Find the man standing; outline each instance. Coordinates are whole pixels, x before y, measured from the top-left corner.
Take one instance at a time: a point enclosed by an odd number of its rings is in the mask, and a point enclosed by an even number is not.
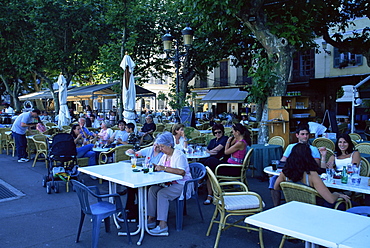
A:
[[[11,130],[14,138],[17,151],[18,158],[18,162],[21,163],[30,161],[27,159],[28,155],[26,151],[27,146],[26,131],[32,126],[36,126],[38,122],[33,120],[37,120],[37,119],[40,114],[40,110],[36,109],[35,109],[30,112],[27,112],[23,113],[17,117],[12,126]]]
[[[303,125],[299,125],[296,130],[296,136],[298,140],[298,143],[304,143],[308,144],[308,141],[310,134],[308,123]],[[278,190],[274,190],[274,185],[277,178],[277,176],[272,176],[274,177],[270,177],[270,183],[269,187],[271,190],[271,194],[274,205],[275,206],[281,205],[280,204],[281,192]],[[313,158],[314,158],[318,165],[318,169],[320,166],[320,160],[321,156],[319,150],[315,147],[311,145],[309,145],[311,150],[311,154]],[[291,153],[292,149],[297,143],[292,144],[288,145],[280,161],[285,162]]]

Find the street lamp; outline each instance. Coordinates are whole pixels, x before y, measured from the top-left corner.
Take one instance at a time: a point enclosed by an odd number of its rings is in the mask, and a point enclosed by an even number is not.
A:
[[[181,50],[180,45],[181,45],[179,39],[175,39],[175,48],[173,56],[171,56],[172,50],[172,45],[174,38],[169,32],[165,34],[162,38],[164,50],[168,59],[170,59],[174,62],[176,69],[176,95],[179,96],[179,92],[180,78],[179,72],[181,63],[181,58],[185,57],[188,55],[189,49],[192,45],[193,41],[193,37],[194,31],[188,25],[181,31],[183,38],[183,45],[185,48],[186,52],[184,53],[179,50]],[[177,103],[179,103],[179,98],[177,98]]]

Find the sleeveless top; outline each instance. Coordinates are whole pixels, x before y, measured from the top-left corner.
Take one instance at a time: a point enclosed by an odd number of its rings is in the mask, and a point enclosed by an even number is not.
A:
[[[343,159],[339,159],[336,157],[335,156],[335,161],[336,169],[340,171],[343,169],[343,166],[347,166],[347,164],[352,163],[352,158],[353,152],[352,152],[350,157],[348,158]]]
[[[311,187],[309,184],[309,176],[306,172],[306,178],[305,176],[306,180],[306,184],[301,181],[297,181],[297,182],[290,181],[288,177],[286,177],[286,181],[293,182],[294,183],[303,185]]]
[[[247,151],[248,144],[247,143],[244,139],[241,140],[237,142],[244,142],[246,146],[246,149],[242,150],[239,150],[231,154],[231,156],[228,160],[227,162],[231,164],[242,164]]]

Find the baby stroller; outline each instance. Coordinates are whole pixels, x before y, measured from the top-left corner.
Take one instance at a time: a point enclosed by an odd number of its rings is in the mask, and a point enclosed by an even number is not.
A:
[[[43,177],[43,181],[42,183],[43,187],[46,187],[46,191],[49,195],[53,189],[55,193],[59,193],[59,182],[57,181],[62,181],[66,182],[66,191],[69,192],[69,183],[70,179],[78,180],[79,171],[78,171],[76,146],[73,138],[70,134],[64,133],[59,133],[54,136],[52,141],[49,145],[47,169],[48,174]]]

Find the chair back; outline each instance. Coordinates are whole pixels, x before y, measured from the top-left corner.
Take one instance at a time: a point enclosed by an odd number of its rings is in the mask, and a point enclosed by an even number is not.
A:
[[[324,147],[328,148],[333,151],[335,150],[335,146],[334,142],[329,139],[321,137],[320,138],[316,138],[313,142],[312,145],[318,148],[320,147]]]
[[[359,151],[359,153],[361,153],[370,154],[370,143],[360,143],[356,145],[355,148],[355,149]]]
[[[251,158],[253,154],[254,150],[254,148],[250,148],[246,154],[244,159],[243,161],[243,165],[241,169],[241,182],[242,182],[246,185],[248,185],[246,178],[246,173],[250,165]]]
[[[213,201],[216,202],[223,202],[223,197],[222,190],[216,177],[212,170],[207,166],[206,169],[209,182],[210,181],[213,193]]]
[[[280,185],[284,194],[286,202],[295,201],[297,201],[316,205],[316,196],[321,197],[316,190],[308,186],[291,182],[281,182]]]
[[[353,141],[362,140],[362,138],[359,134],[355,133],[350,133],[348,134]]]
[[[163,132],[165,127],[165,125],[163,124],[156,124],[156,131],[159,132]]]
[[[196,179],[199,180],[203,178],[206,174],[206,169],[203,164],[202,164],[198,162],[194,162],[189,164],[190,172],[192,176],[192,179]]]
[[[285,140],[280,136],[275,136],[271,138],[268,142],[268,144],[275,145],[279,145],[283,147],[284,150],[285,146]]]
[[[362,157],[361,156],[361,161],[360,176],[369,177],[370,175],[370,164],[368,160],[366,158]]]
[[[82,212],[88,215],[91,215],[92,213],[90,206],[89,199],[89,194],[93,194],[94,196],[94,193],[83,184],[81,182],[74,180],[72,180],[73,184],[73,187],[76,192],[80,203],[81,209]]]

